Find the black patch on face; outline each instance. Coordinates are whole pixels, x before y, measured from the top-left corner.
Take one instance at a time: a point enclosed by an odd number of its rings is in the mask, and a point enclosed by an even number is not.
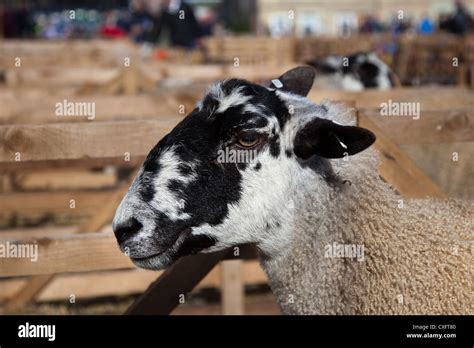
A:
[[[373,88],[378,86],[377,81],[377,77],[380,72],[380,70],[378,66],[371,62],[367,61],[368,53],[359,52],[348,57],[348,66],[343,66],[342,70],[343,74],[351,74],[358,80],[362,83],[365,88]]]
[[[367,62],[360,64],[358,70],[357,69],[357,74],[364,87],[369,88],[373,88],[378,86],[377,83],[377,77],[380,72],[379,67],[370,62]]]
[[[154,174],[157,174],[160,168],[159,159],[159,157],[164,149],[160,147],[155,146],[150,152],[147,156],[143,165],[143,172]],[[162,141],[166,139],[166,135],[162,140]]]
[[[261,163],[259,162],[254,166],[254,170],[259,171],[261,168]]]
[[[167,186],[170,191],[175,193],[179,193],[183,192],[186,186],[185,185],[183,182],[176,180],[173,179],[168,182]]]
[[[192,170],[192,166],[186,163],[180,163],[178,166],[178,170],[181,175],[185,176],[189,176],[191,174]]]
[[[150,172],[144,171],[140,174],[139,179],[138,179],[140,183],[139,190],[140,197],[146,202],[150,202],[153,198],[155,194],[155,190],[153,182],[151,175],[157,175]],[[158,164],[154,167],[156,173],[160,172],[159,171],[159,164]]]
[[[358,62],[358,58],[361,54],[362,53],[357,53],[347,57],[343,57],[342,64],[341,69],[342,67],[342,72],[345,74],[352,74],[357,70]],[[347,60],[345,59],[343,58],[347,58]],[[347,62],[347,64],[343,63]]]
[[[288,158],[291,158],[292,157],[292,153],[288,148],[287,150],[286,148],[285,153]]]
[[[140,185],[138,190],[141,197],[145,202],[150,202],[153,198],[155,194],[155,190],[152,178],[158,176],[161,169],[161,166],[159,162],[159,157],[166,148],[155,146],[150,152],[145,160],[143,166],[143,170],[140,175],[138,179]],[[167,137],[165,136],[162,141]]]
[[[244,170],[247,168],[247,163],[242,162],[238,162],[237,164],[236,162],[236,165],[238,169],[243,171]]]
[[[194,254],[200,251],[208,248],[216,244],[216,240],[210,236],[204,235],[193,235],[189,234],[185,239],[174,256],[179,257],[185,256],[190,254]]]
[[[270,148],[270,153],[273,157],[277,158],[279,156],[280,152],[280,141],[278,136],[271,138],[269,142]]]

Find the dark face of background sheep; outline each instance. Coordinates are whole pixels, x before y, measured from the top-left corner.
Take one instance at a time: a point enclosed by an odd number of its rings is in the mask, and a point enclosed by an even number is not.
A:
[[[121,248],[140,267],[158,269],[168,266],[181,256],[197,252],[209,252],[244,243],[255,242],[260,247],[273,238],[269,235],[284,217],[290,192],[294,187],[292,180],[304,166],[309,157],[319,156],[321,176],[330,176],[330,166],[325,158],[338,158],[359,152],[371,145],[375,139],[372,133],[362,128],[339,125],[323,118],[326,111],[324,107],[312,103],[299,95],[307,95],[314,78],[314,69],[305,67],[291,70],[279,78],[280,88],[268,88],[237,79],[227,80],[214,86],[196,108],[152,149],[116,213],[113,223],[113,228]],[[306,105],[302,110],[290,104],[302,103]],[[267,245],[265,251],[271,251],[272,245]]]
[[[346,57],[334,55],[308,62],[308,64],[314,67],[321,75],[331,77],[338,80],[341,88],[345,90],[358,91],[371,88],[380,89],[389,89],[395,86],[395,76],[387,64],[386,64],[373,52],[360,52]]]

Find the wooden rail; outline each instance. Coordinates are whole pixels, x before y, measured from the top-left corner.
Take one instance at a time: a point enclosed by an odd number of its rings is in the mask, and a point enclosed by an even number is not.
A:
[[[388,137],[398,145],[421,144],[434,144],[458,142],[474,142],[474,109],[465,109],[463,110],[439,111],[421,111],[417,119],[415,116],[382,116],[379,111],[362,111],[361,114],[371,120]]]
[[[153,121],[131,121],[57,124],[39,125],[24,125],[0,126],[0,138],[4,140],[0,145],[0,163],[10,163],[28,161],[66,160],[116,158],[118,162],[126,162],[126,153],[131,157],[144,155],[166,134],[172,129],[181,118],[171,117]]]
[[[30,241],[22,240],[20,244],[27,245],[37,245],[38,255],[37,261],[32,261],[28,258],[2,258],[0,262],[2,266],[0,268],[0,277],[28,275],[37,275],[70,272],[78,272],[100,270],[109,270],[134,267],[129,258],[122,254],[118,248],[116,240],[113,234],[99,232],[97,233],[91,233],[77,234],[51,238],[43,238]],[[11,241],[12,244],[17,241]]]
[[[56,301],[63,301],[73,294],[77,300],[91,299],[98,297],[136,294],[143,293],[146,289],[163,271],[151,271],[132,268],[131,269],[105,270],[90,272],[59,274],[55,277],[45,289],[38,294],[35,300],[39,302]],[[237,260],[229,260],[217,265],[197,286],[197,288],[219,288],[222,283],[222,277],[224,276],[226,264],[230,262],[241,262],[241,284],[246,285],[258,285],[267,283],[267,276],[263,271],[258,261],[254,260],[243,261]],[[0,303],[14,296],[17,291],[28,283],[28,278],[15,278],[0,280]],[[238,289],[239,285],[231,290]]]
[[[16,192],[12,192],[0,193],[0,216],[10,214],[16,214],[24,216],[37,214],[60,213],[71,215],[89,215],[97,211],[110,197],[111,190],[89,191],[81,191],[62,191]],[[71,200],[74,200],[74,204],[71,206]]]
[[[124,95],[119,97],[115,96],[95,94],[87,94],[79,96],[70,96],[54,95],[45,90],[40,92],[30,93],[26,91],[21,91],[14,93],[6,91],[0,91],[0,124],[22,124],[69,123],[81,122],[94,124],[98,122],[111,121],[144,120],[158,120],[164,117],[182,117],[193,109],[195,105],[205,92],[205,88],[197,91],[191,90],[154,95]],[[55,112],[57,103],[63,103],[64,100],[74,103],[81,102],[95,103],[95,118],[89,121],[87,117],[65,116],[56,116]],[[179,108],[183,105],[184,109]]]
[[[120,252],[114,235],[110,232],[90,232],[86,233],[76,233],[67,235],[59,234],[49,237],[44,237],[29,239],[25,238],[10,240],[0,239],[1,243],[17,244],[35,246],[38,257],[36,261],[33,261],[29,258],[18,258],[14,257],[6,258],[0,258],[0,277],[36,275],[71,272],[79,272],[103,270],[111,270],[135,267],[128,257]],[[254,258],[256,255],[254,249],[246,246],[243,249],[238,258]]]

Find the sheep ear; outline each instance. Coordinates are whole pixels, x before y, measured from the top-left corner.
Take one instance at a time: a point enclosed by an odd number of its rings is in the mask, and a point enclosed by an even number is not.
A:
[[[276,88],[302,96],[307,96],[312,87],[314,81],[315,75],[315,69],[311,67],[305,66],[301,66],[292,69],[286,72],[277,79],[271,81],[267,86],[272,88]]]
[[[352,126],[346,126],[340,125],[329,120],[319,118],[315,118],[306,124],[302,129],[297,132],[294,142],[294,151],[297,156],[303,159],[307,159],[313,155],[318,155],[325,158],[341,158],[348,155],[353,155],[364,150],[374,143],[376,138],[372,132],[363,128]]]

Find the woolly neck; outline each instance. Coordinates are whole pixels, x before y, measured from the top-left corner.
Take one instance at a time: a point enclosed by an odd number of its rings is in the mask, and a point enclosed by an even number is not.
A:
[[[317,172],[302,178],[294,193],[295,208],[291,220],[279,227],[283,234],[290,234],[289,242],[277,254],[269,255],[262,253],[261,262],[270,280],[270,285],[285,313],[295,314],[314,313],[329,314],[353,312],[345,286],[354,275],[354,269],[365,266],[364,262],[345,256],[340,258],[331,253],[328,259],[327,250],[336,246],[361,249],[365,252],[371,252],[364,249],[364,240],[360,238],[363,226],[358,215],[359,210],[372,206],[373,212],[365,217],[363,224],[370,224],[396,203],[400,197],[381,180],[376,171],[377,160],[374,150],[368,150],[351,158],[331,161],[334,175],[330,180]],[[371,205],[372,198],[381,196],[389,198],[380,205]]]

